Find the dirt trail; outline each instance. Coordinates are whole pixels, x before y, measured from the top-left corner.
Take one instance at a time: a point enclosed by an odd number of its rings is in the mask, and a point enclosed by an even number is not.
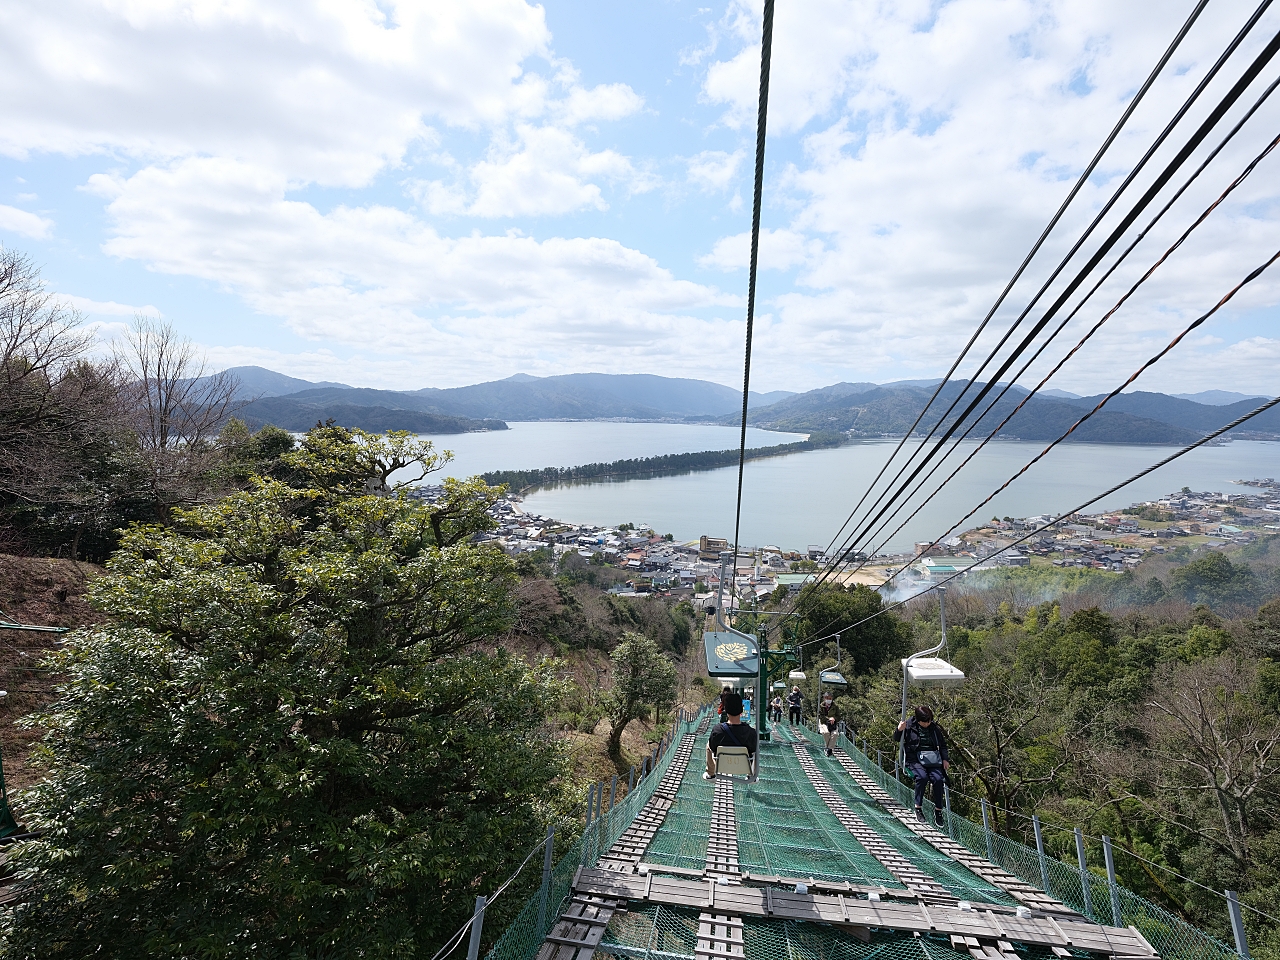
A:
[[[57,678],[39,667],[47,652],[57,648],[61,634],[0,629],[0,687],[9,695],[0,700],[0,740],[6,784],[11,791],[30,785],[38,776],[26,765],[32,743],[39,738],[40,731],[19,729],[14,722],[50,703]],[[84,596],[89,581],[104,572],[96,565],[46,558],[20,557],[0,553],[0,610],[9,618],[25,624],[74,627],[96,622],[101,618],[90,607]]]

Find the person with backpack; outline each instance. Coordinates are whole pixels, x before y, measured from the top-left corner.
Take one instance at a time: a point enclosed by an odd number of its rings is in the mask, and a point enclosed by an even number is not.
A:
[[[894,734],[894,741],[903,743],[907,766],[914,778],[915,815],[918,821],[924,822],[923,800],[926,787],[931,783],[936,823],[940,826],[944,825],[943,813],[944,803],[944,784],[949,766],[949,751],[945,732],[935,721],[932,709],[927,705],[918,705],[911,719],[900,722]]]
[[[802,704],[803,698],[798,685],[793,687],[787,699],[789,706],[789,721],[792,725],[801,723]]]
[[[774,723],[780,723],[783,706],[783,701],[781,695],[775,695],[771,702],[771,718]]]
[[[724,697],[732,693],[733,691],[731,686],[725,685],[723,688],[717,703],[717,714],[723,717],[724,711]]]
[[[822,735],[826,749],[826,757],[834,757],[833,748],[837,741],[839,733],[839,724],[841,720],[841,713],[834,700],[834,694],[830,691],[825,691],[818,709],[819,731]]]
[[[706,751],[706,770],[702,777],[707,780],[714,779],[717,771],[717,763],[716,752],[719,747],[745,747],[748,751],[748,756],[753,758],[757,750],[758,742],[757,730],[742,722],[743,700],[739,694],[730,692],[722,695],[723,717],[724,721],[711,730]]]

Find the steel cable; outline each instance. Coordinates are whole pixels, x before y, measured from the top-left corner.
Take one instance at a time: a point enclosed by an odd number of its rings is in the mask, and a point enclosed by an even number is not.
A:
[[[1049,381],[1100,329],[1209,216],[1253,171],[1280,143],[1279,135],[1273,139],[1160,257],[1094,325],[1015,407],[941,483],[892,532],[873,549],[878,552],[895,536],[984,448]],[[1062,323],[1054,333],[965,432],[907,496],[908,501],[917,494],[948,458],[992,410],[999,401],[1079,310],[1079,306]],[[1231,133],[1134,241],[1121,259],[1134,249],[1155,223],[1183,193],[1190,184],[1242,126],[1247,116]],[[907,508],[905,503],[867,537],[878,535],[890,521]],[[1250,112],[1249,117],[1280,84],[1279,78],[1265,92]],[[1119,259],[1091,291],[1091,296],[1120,264]],[[929,547],[938,545],[935,539]]]
[[[878,522],[965,421],[1083,282],[1206,137],[1280,49],[1280,33],[1277,33],[1254,60],[1153,182],[1061,294],[964,410],[946,430],[896,492],[879,500],[881,508],[873,517],[867,518],[844,541],[840,554],[829,561],[818,581],[824,582],[839,564],[845,561],[861,533]],[[922,450],[968,390],[967,384],[916,451]],[[1028,307],[1009,330],[983,366],[992,359],[1030,309]],[[1163,139],[1191,104],[1190,97],[1162,134]],[[897,482],[916,457],[914,452],[900,470],[891,485]],[[1067,258],[1072,257],[1084,241],[1083,235]],[[1136,168],[1124,182],[1127,187],[1136,173]],[[1093,230],[1101,217],[1101,212],[1088,229]],[[1209,80],[1207,76],[1196,89],[1201,90]],[[1066,264],[1065,260],[1054,273],[1054,278]],[[1117,190],[1105,212],[1120,194]],[[1244,37],[1238,34],[1231,49]],[[1039,292],[1044,293],[1053,276]],[[1158,143],[1147,152],[1148,158]],[[1215,67],[1225,62],[1221,57]]]
[[[990,321],[1095,169],[1199,16],[1209,0],[1200,0],[1100,147],[985,316],[911,426],[906,432],[827,547],[828,555],[836,543],[883,475],[942,391]],[[1250,22],[1251,26],[1272,0],[1265,0]]]
[[[1239,426],[1256,416],[1280,404],[1280,397],[1276,397],[1160,461],[1058,516],[1053,520],[1039,526],[995,551],[988,559],[1000,555],[1061,522],[1065,518],[1077,513],[1196,449]],[[842,634],[902,606],[916,597],[945,585],[964,575],[968,571],[959,571],[935,583],[931,583],[920,593],[883,607],[876,613],[841,629],[838,633]],[[806,641],[802,646],[830,639],[838,634],[834,633]]]
[[[738,478],[733,546],[735,568],[739,542],[746,441],[753,330],[756,297],[759,237],[760,231],[768,98],[774,7],[774,0],[765,0],[763,15],[761,63],[760,73],[752,223],[749,274],[749,284],[746,331]]]
[[[1002,348],[1012,334],[1074,256],[1101,221],[1136,178],[1139,173],[1200,96],[1255,25],[1270,5],[1271,0],[1263,0],[1249,20],[1236,35],[1162,131],[1138,163],[1129,173],[1122,184],[1114,193],[1033,298],[975,372],[974,379],[981,374]],[[1118,239],[1118,235],[1113,231],[1112,237],[1103,246],[1091,261],[1042,319],[1006,362],[1004,366],[978,394],[943,437],[927,454],[924,462],[928,463],[940,445],[950,438],[959,424],[964,422],[977,404],[981,402],[991,387],[1026,348],[1029,341],[1034,339],[1043,327],[1069,297],[1102,257]],[[884,492],[878,502],[883,502],[884,498],[900,479],[906,470],[933,437],[937,430],[945,424],[947,418],[963,398],[975,380],[970,380],[952,402],[936,423],[929,431],[921,445],[907,459]],[[846,559],[851,549],[849,545],[857,534],[856,528],[842,544],[840,553],[827,564],[819,578],[819,583],[828,578],[835,567]],[[1254,62],[1241,79],[1247,85],[1270,57],[1266,51]],[[842,532],[852,520],[857,511],[884,472],[883,467],[871,486],[842,526]],[[1135,218],[1150,201],[1152,190],[1148,192],[1131,213],[1131,217]],[[898,491],[898,494],[889,497],[890,504],[894,501],[904,488],[912,483],[922,467],[917,468]],[[891,457],[890,462],[924,416],[924,410],[909,432],[902,439]],[[1224,101],[1229,100],[1233,103],[1243,91],[1238,80],[1236,86]],[[1165,171],[1168,176],[1172,176],[1171,169],[1175,169],[1185,160],[1184,156],[1181,161],[1177,158]],[[1225,109],[1221,102],[1209,119],[1215,122],[1222,115],[1218,112]],[[1199,132],[1201,140],[1207,131],[1203,123]],[[1131,224],[1131,218],[1127,223],[1123,223],[1121,232]],[[871,520],[872,524],[878,521],[880,514]],[[941,383],[935,395],[943,388]],[[1189,154],[1190,150],[1184,147],[1184,152]],[[1161,181],[1156,182],[1162,187]]]

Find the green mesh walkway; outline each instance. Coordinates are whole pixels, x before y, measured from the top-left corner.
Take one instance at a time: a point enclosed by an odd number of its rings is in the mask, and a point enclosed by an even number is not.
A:
[[[871,798],[848,774],[835,759],[826,757],[820,736],[806,728],[775,728],[775,735],[788,740],[801,740],[815,745],[812,755],[816,764],[836,791],[855,813],[885,839],[900,853],[959,899],[1016,906],[1017,900],[948,857],[913,832]]]
[[[872,799],[836,760],[826,758],[814,731],[777,725],[772,742],[761,744],[761,774],[757,784],[734,781],[739,864],[750,873],[903,889],[903,885],[852,836],[817,793],[800,764],[794,743],[806,744],[816,766],[845,805],[904,858],[960,900],[1015,906],[1014,898],[938,850]],[[873,929],[868,943],[835,924],[743,917],[744,960],[971,960],[953,949],[945,937]],[[499,938],[486,960],[533,960],[569,898],[576,869],[593,866],[648,801],[675,751],[669,749],[653,772],[614,810],[593,823],[557,863],[548,882]],[[1083,885],[1090,886],[1093,918],[1102,924],[1139,929],[1165,960],[1231,960],[1237,956],[1226,945],[1122,887],[1117,890],[1120,916],[1113,916],[1106,879],[1052,858],[1043,868],[1050,878],[1050,894],[1081,911]],[[612,916],[595,955],[660,960],[692,960],[698,942],[698,911],[635,900]],[[670,809],[644,855],[644,861],[695,872],[705,869],[714,784],[701,778],[707,732],[697,736],[690,761]],[[1039,888],[1042,869],[1035,852],[1007,838],[985,833],[981,826],[955,816],[948,830],[954,840],[984,859],[989,850],[996,865]],[[910,789],[845,741],[842,747],[862,770],[901,804],[911,804]],[[1052,952],[1017,944],[1016,956],[1031,960],[1051,957]],[[707,710],[674,729],[674,738],[694,732]]]
[[[739,861],[743,869],[756,873],[881,885],[902,890],[904,886],[850,834],[813,790],[790,745],[776,740],[761,745],[761,773],[757,784],[735,784],[735,803],[738,819]]]
[[[703,779],[702,774],[705,769],[705,746],[709,733],[697,740],[674,803],[645,855],[646,862],[697,870],[705,869],[707,848],[710,829],[710,813],[715,783]]]
[[[925,937],[916,939],[886,932],[873,932],[870,941],[865,943],[836,928],[822,924],[748,918],[744,924],[744,947],[746,960],[917,960],[972,960],[971,955],[955,952],[945,939]],[[693,955],[697,940],[698,914],[692,911],[656,906],[647,906],[630,910],[614,919],[596,955],[661,960],[682,960]],[[1036,959],[1054,957],[1050,951],[1019,950],[1021,956]]]

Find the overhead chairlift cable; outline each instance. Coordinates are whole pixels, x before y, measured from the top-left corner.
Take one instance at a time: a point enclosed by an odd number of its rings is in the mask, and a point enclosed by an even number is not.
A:
[[[970,415],[1078,288],[1211,131],[1280,49],[1280,33],[1277,33],[1202,123],[1071,281],[960,415],[956,418],[903,483],[892,494],[879,498],[880,509],[874,516],[867,518],[846,539],[838,556],[830,560],[818,582],[825,580],[836,567],[847,559],[860,532],[877,523]],[[1136,167],[1068,255],[1068,260],[1079,249],[1088,233],[1092,230],[1136,174]],[[984,369],[1030,310],[1030,305],[1019,317],[979,370]],[[1149,158],[1159,144],[1190,106],[1190,98],[1143,159]],[[926,438],[926,444],[968,390],[966,386]],[[1067,263],[1065,259],[1037,295],[1037,299]],[[914,452],[892,482],[897,482],[915,457]],[[1196,89],[1201,90],[1209,82],[1207,76]],[[1243,37],[1238,35],[1231,49]],[[1220,58],[1215,68],[1225,61]]]
[[[1220,298],[1212,308],[1201,315],[1178,334],[1159,352],[1144,363],[1122,384],[1102,399],[1095,407],[1080,418],[981,502],[934,540],[930,546],[936,545],[957,529],[1050,452],[1060,443],[1067,439],[1075,430],[1103,408],[1112,399],[1129,386],[1147,369],[1165,356],[1191,332],[1200,326],[1215,314],[1243,288],[1255,280],[1280,257],[1279,249],[1267,261],[1256,268]],[[911,566],[909,561],[897,569],[884,582],[890,583]],[[833,619],[815,631],[820,634],[837,621]]]
[[[930,398],[894,449],[889,457],[827,547],[828,554],[865,501],[956,371],[961,363],[1076,197],[1098,165],[1207,4],[1208,0],[1200,0],[1151,72],[1130,102],[1090,162],[1082,172],[1070,191],[997,298]],[[1272,0],[1265,0],[1252,20],[1254,21]]]
[[[895,536],[984,448],[1049,381],[1100,329],[1208,217],[1253,171],[1280,143],[1279,134],[1246,167],[1139,279],[1129,289],[1112,308],[1099,319],[1070,350],[933,491],[883,540],[871,550],[878,552]],[[951,450],[940,459],[911,492],[901,507],[893,512],[868,538],[879,535],[888,524],[906,508],[910,501],[958,447],[982,421],[1083,305],[1083,300],[1043,344],[997,397],[955,442]],[[1267,88],[1251,109],[1140,234],[1087,295],[1086,301],[1112,273],[1199,175],[1280,83],[1280,77]],[[864,560],[854,570],[861,569],[865,564]]]
[[[1063,518],[1079,512],[1207,443],[1280,404],[1280,397],[1275,397],[1258,407],[1110,488],[1069,510],[1047,523],[1042,524],[994,552],[991,557],[1000,555],[1061,522]],[[801,647],[825,641],[863,625],[905,604],[919,596],[945,585],[964,575],[965,571],[959,571],[935,583],[931,583],[920,593],[885,606],[876,613],[844,627],[835,633],[806,640]]]
[[[1140,171],[1186,113],[1250,31],[1270,5],[1271,0],[1263,0],[1248,22],[1244,25],[1159,136],[1097,216],[1033,299],[1018,318],[996,347],[983,362],[975,373],[974,378],[978,376],[994,358],[1008,338],[1038,301],[1048,287],[1072,258],[1105,215],[1136,177]],[[886,463],[840,529],[843,532],[872,491],[887,468],[921,420],[959,363],[959,358],[949,371],[946,379],[936,389],[933,397],[901,440]],[[971,380],[952,402],[946,411],[926,436],[920,447],[909,456],[906,462],[890,484],[890,488],[899,480],[906,469],[933,436],[968,390]],[[842,545],[840,555],[828,564],[819,578],[820,583],[828,577],[836,565],[844,560],[849,551],[846,545],[852,538],[852,533]],[[977,336],[990,318],[990,312],[962,352],[961,359],[967,353]],[[976,402],[980,402],[984,393],[980,393]],[[1173,52],[1171,48],[1162,62]],[[834,544],[839,537],[839,532],[832,542]],[[932,452],[926,459],[931,458]],[[1154,80],[1154,75],[1149,80]]]
[[[753,328],[756,298],[758,257],[766,135],[767,110],[774,8],[774,0],[765,0],[763,12],[761,61],[760,72],[752,222],[749,273],[749,284],[746,329],[738,478],[733,546],[734,556],[733,566],[736,570],[739,542],[745,457]]]
[[[1199,327],[1221,309],[1244,287],[1255,280],[1280,258],[1280,248],[1231,289],[1209,310],[1202,314],[1180,332],[1160,351],[1142,364],[1126,381],[1108,394],[1058,438],[1054,440],[967,514],[949,528],[942,538],[956,530],[964,521],[969,519],[1062,442],[1066,440],[1076,429],[1101,410],[1106,404],[1134,382],[1138,377],[1170,352],[1190,333]]]

